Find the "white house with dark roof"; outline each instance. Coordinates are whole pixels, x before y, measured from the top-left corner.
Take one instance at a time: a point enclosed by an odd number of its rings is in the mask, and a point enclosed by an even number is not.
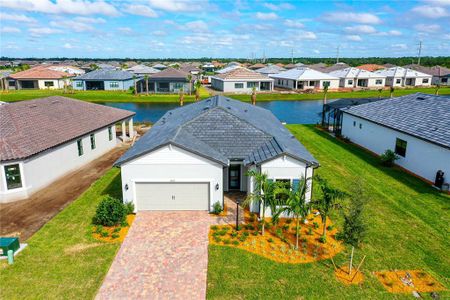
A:
[[[339,78],[328,74],[324,73],[305,67],[301,67],[299,68],[295,68],[276,74],[270,75],[274,80],[275,87],[279,87],[289,89],[296,89],[300,90],[315,89],[319,90],[324,88],[326,84],[329,89],[339,89]]]
[[[444,171],[444,182],[450,183],[450,97],[432,95],[417,93],[410,95],[353,106],[347,109],[343,109],[342,127],[342,136],[347,137],[353,142],[379,155],[389,149],[395,152],[400,158],[395,163],[429,182],[434,183],[439,170]]]
[[[160,72],[160,70],[155,68],[140,64],[136,65],[125,70],[132,73],[138,76],[142,76],[154,74]]]
[[[54,181],[72,171],[79,168],[104,154],[114,148],[117,144],[115,124],[122,122],[122,139],[126,140],[126,121],[128,121],[129,137],[134,136],[132,118],[135,113],[133,112],[58,96],[49,97],[0,105],[0,202],[8,202],[25,199],[35,192],[47,186],[51,185]]]
[[[267,66],[255,70],[255,71],[264,75],[268,76],[279,73],[286,70],[286,69],[277,65],[272,64]]]
[[[384,88],[385,84],[386,77],[382,75],[371,72],[357,68],[351,67],[334,71],[327,73],[333,76],[340,78],[339,86],[343,88]]]
[[[225,92],[250,93],[252,90],[254,87],[258,91],[273,91],[274,80],[267,76],[257,72],[242,67],[238,67],[226,73],[216,75],[211,77],[211,87],[217,90]]]
[[[386,78],[386,86],[398,87],[413,86],[430,86],[432,79],[432,75],[427,74],[414,70],[407,68],[399,67],[395,66],[390,68],[378,70],[374,72],[375,74],[387,77]]]
[[[270,111],[262,108],[221,96],[213,97],[169,111],[115,163],[121,168],[123,200],[134,203],[136,211],[149,210],[201,210],[210,211],[217,202],[223,205],[223,192],[234,191],[246,193],[253,191],[254,183],[252,179],[246,176],[247,171],[256,170],[267,174],[269,179],[289,182],[294,189],[299,183],[299,177],[311,178],[318,163],[299,141],[292,135]],[[260,210],[256,203],[251,209],[254,213]],[[310,191],[307,196],[312,196]]]
[[[98,69],[74,78],[72,83],[73,89],[78,90],[120,90],[125,91],[134,86],[134,80],[137,80],[139,78],[133,79],[137,76],[132,73],[127,71],[111,69]]]

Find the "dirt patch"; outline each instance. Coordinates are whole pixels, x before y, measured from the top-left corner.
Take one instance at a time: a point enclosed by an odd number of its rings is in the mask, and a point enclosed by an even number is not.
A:
[[[330,258],[343,250],[344,248],[341,243],[335,239],[336,229],[331,228],[327,232],[327,242],[322,244],[319,240],[322,234],[321,218],[319,216],[309,215],[307,224],[301,224],[299,247],[298,251],[294,248],[295,242],[295,226],[293,221],[289,219],[281,219],[278,224],[273,225],[269,222],[264,235],[260,234],[260,226],[259,222],[253,219],[246,218],[247,224],[243,224],[241,230],[237,231],[234,225],[218,225],[212,226],[209,235],[210,244],[234,247],[248,251],[272,260],[277,262],[294,264],[307,263]],[[327,226],[332,226],[331,221],[327,219]]]
[[[344,265],[335,270],[335,275],[338,280],[343,283],[347,285],[355,284],[359,284],[363,282],[364,280],[364,276],[362,272],[360,271],[359,270],[357,274],[355,268],[352,269],[352,273],[350,275],[349,271],[349,267],[348,265]]]
[[[47,187],[35,193],[29,198],[25,200],[9,203],[0,204],[0,235],[5,236],[10,235],[19,236],[21,241],[25,241],[30,237],[54,216],[82,194],[92,183],[103,175],[123,153],[127,150],[128,146],[120,145],[99,158],[77,170],[72,172],[57,180]]]
[[[120,226],[120,225],[108,227],[101,227],[95,226],[93,229],[93,237],[98,240],[115,243],[116,242],[123,242],[128,232],[131,225],[134,221],[136,216],[133,214],[131,214],[127,216],[126,221],[128,225],[126,226]]]
[[[430,275],[422,270],[396,270],[394,271],[386,271],[374,272],[375,275],[385,288],[387,290],[392,293],[412,293],[413,291],[422,292],[430,292],[446,290],[446,288]]]
[[[84,243],[80,243],[67,248],[64,250],[65,254],[74,255],[89,249],[97,247],[103,245],[100,243],[92,243],[88,244]]]

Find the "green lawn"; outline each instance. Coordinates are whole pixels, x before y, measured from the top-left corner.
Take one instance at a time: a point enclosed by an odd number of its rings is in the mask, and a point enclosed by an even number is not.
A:
[[[178,94],[155,94],[135,96],[131,92],[113,91],[77,91],[73,94],[63,94],[63,90],[18,90],[5,93],[0,93],[0,101],[11,102],[31,99],[56,95],[69,97],[81,100],[93,102],[126,102],[143,103],[147,102],[164,103],[172,103],[180,101]],[[271,94],[257,94],[257,101],[288,100],[306,100],[323,99],[323,93],[305,94],[287,94],[273,93]],[[379,97],[378,91],[356,91],[354,92],[328,92],[328,99],[343,98],[374,97]],[[419,92],[434,94],[435,88],[415,88],[413,89],[399,89],[395,91],[394,96],[399,96]],[[230,94],[226,96],[243,101],[250,101],[250,95],[242,94]],[[439,93],[442,95],[450,95],[450,87],[441,88]],[[204,89],[201,90],[201,99],[207,98],[210,94]],[[194,96],[185,95],[185,102],[194,102]],[[382,94],[383,97],[389,97],[389,91],[385,90]]]
[[[102,196],[106,194],[121,198],[120,169],[114,168],[106,173],[102,178],[97,181],[80,197],[51,220],[27,241],[28,247],[16,257],[16,261],[12,266],[8,266],[4,261],[0,261],[0,298],[5,299],[93,299],[102,282],[119,247],[119,244],[102,243],[95,240],[90,236],[89,227],[97,205]]]
[[[448,288],[450,287],[450,257],[448,253],[450,246],[448,226],[450,222],[450,197],[439,193],[421,181],[399,170],[380,167],[377,159],[361,149],[341,142],[310,126],[298,125],[287,126],[293,133],[322,164],[317,173],[328,179],[335,186],[348,191],[356,178],[364,178],[368,191],[372,198],[367,210],[369,229],[368,238],[362,249],[356,251],[356,264],[363,255],[368,255],[363,269],[366,279],[362,286],[346,286],[336,281],[330,261],[297,265],[279,264],[242,250],[218,246],[210,246],[208,274],[208,298],[219,299],[262,299],[391,299],[412,299],[411,295],[394,295],[388,293],[370,272],[391,269],[423,269],[430,273]],[[347,261],[349,253],[348,249],[336,257],[336,263],[340,265]],[[340,224],[342,219],[337,212],[332,219]],[[450,297],[450,292],[440,293],[443,298]]]

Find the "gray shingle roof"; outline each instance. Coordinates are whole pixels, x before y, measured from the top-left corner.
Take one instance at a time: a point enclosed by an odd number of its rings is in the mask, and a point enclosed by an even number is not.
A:
[[[215,96],[205,100],[169,111],[129,150],[117,161],[116,165],[122,164],[167,144],[173,144],[218,162],[226,166],[231,159],[242,159],[245,164],[260,163],[283,154],[288,155],[312,165],[319,165],[314,158],[296,138],[292,135],[270,111],[222,96]]]
[[[450,97],[432,95],[420,93],[416,93],[410,95],[389,99],[374,102],[351,107],[343,110],[346,113],[369,120],[373,122],[416,137],[445,147],[450,148]]]
[[[128,80],[133,78],[134,74],[130,72],[121,70],[103,69],[98,69],[100,70],[95,70],[74,78],[74,80]]]

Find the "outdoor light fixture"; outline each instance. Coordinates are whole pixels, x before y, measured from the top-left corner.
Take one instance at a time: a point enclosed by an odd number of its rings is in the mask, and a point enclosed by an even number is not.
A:
[[[124,189],[125,187],[126,192],[127,191],[129,187],[128,184],[125,184]]]
[[[215,186],[215,189],[218,190],[219,190],[219,186],[218,182]]]

